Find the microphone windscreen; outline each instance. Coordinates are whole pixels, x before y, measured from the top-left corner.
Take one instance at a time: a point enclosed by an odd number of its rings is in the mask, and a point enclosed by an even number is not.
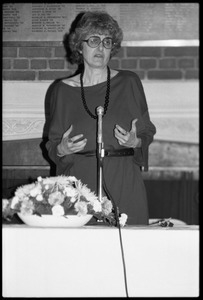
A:
[[[102,106],[98,106],[100,107],[97,107],[96,112],[97,110],[97,115],[103,115],[104,111],[104,108]]]

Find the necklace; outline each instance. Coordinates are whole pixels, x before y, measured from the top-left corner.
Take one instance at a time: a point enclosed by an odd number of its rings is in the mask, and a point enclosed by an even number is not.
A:
[[[85,97],[84,89],[83,84],[83,71],[80,76],[81,90],[81,96],[83,104],[84,107],[86,111],[92,118],[97,119],[97,115],[94,115],[89,109],[86,102]],[[104,106],[104,115],[106,114],[108,107],[109,102],[110,88],[110,69],[107,65],[107,86],[105,99]]]

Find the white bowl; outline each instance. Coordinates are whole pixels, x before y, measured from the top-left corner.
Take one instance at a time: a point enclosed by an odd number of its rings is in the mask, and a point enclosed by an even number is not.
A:
[[[86,215],[82,216],[72,215],[61,216],[47,215],[37,216],[39,215],[24,215],[20,213],[18,213],[18,215],[22,221],[26,224],[30,226],[39,227],[80,227],[85,225],[92,217],[92,215]]]

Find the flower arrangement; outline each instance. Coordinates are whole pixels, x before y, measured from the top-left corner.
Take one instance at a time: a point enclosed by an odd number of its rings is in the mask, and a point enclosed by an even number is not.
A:
[[[116,220],[115,215],[111,201],[107,197],[103,197],[100,202],[98,198],[90,189],[79,180],[78,180],[73,176],[65,176],[61,175],[61,176],[42,178],[43,177],[38,177],[36,182],[24,185],[17,188],[14,195],[11,199],[3,199],[3,218],[10,219],[14,214],[19,213],[26,215],[33,215],[35,214],[39,216],[44,215],[64,216],[69,215],[74,215],[83,216],[88,214],[92,215],[97,219],[109,223],[109,225],[116,226]],[[127,219],[127,214],[119,214],[119,220],[120,226],[124,226]]]

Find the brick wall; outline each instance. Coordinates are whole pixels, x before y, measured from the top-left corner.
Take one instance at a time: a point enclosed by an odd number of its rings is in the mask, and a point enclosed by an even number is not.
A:
[[[123,47],[117,55],[113,57],[109,64],[112,68],[119,69],[127,69],[137,72],[141,79],[150,80],[165,80],[169,79],[178,80],[187,80],[198,79],[199,63],[198,53],[199,49],[197,46],[177,47],[168,47]],[[73,74],[77,67],[68,63],[65,58],[65,51],[62,43],[58,42],[3,42],[3,80],[28,80],[30,81],[53,80]]]
[[[182,220],[190,224],[198,224],[198,175],[199,154],[197,141],[191,140],[196,132],[197,117],[196,113],[198,70],[199,70],[198,47],[190,47],[123,47],[115,58],[111,59],[110,66],[116,69],[127,69],[137,72],[145,84],[144,88],[150,105],[152,120],[157,128],[157,134],[155,138],[162,132],[166,139],[154,141],[150,148],[149,159],[150,168],[149,172],[143,174],[148,194],[149,210],[150,218],[166,218],[170,217]],[[4,198],[9,198],[16,187],[40,176],[50,176],[53,167],[49,168],[42,155],[40,145],[35,143],[34,148],[31,140],[26,138],[32,138],[34,133],[41,137],[42,129],[44,124],[44,104],[45,92],[51,81],[62,77],[66,77],[74,73],[77,67],[68,63],[65,58],[65,51],[61,42],[3,42],[4,118],[4,128],[3,133],[16,139],[20,137],[20,141],[11,140],[3,143],[4,149],[4,161],[2,189]],[[179,136],[179,131],[183,137],[186,132],[189,143],[184,143],[167,141],[167,138]],[[18,165],[13,164],[12,159],[18,159]],[[30,95],[29,99],[26,98],[29,90]],[[24,135],[26,140],[21,141]],[[30,165],[26,166],[22,161]],[[21,146],[16,146],[17,142]]]

